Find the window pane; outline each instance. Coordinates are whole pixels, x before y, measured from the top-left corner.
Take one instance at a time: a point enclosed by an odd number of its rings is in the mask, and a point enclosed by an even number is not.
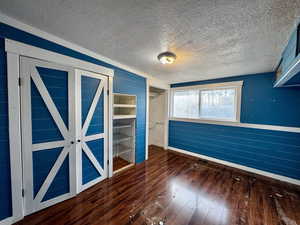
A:
[[[198,118],[199,116],[199,90],[180,90],[174,92],[174,96],[173,103],[174,101],[173,108],[173,115],[174,117],[191,118]]]
[[[205,118],[234,120],[235,118],[235,89],[219,89],[217,90],[209,90],[201,91],[201,98],[200,117]]]

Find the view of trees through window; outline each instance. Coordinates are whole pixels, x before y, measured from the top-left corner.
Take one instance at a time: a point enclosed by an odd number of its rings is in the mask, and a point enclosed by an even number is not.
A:
[[[235,102],[236,96],[236,88],[225,88],[223,89],[219,89],[201,90],[197,89],[185,90],[178,90],[174,91],[173,98],[173,117],[185,118],[198,119],[210,119],[235,120],[236,116],[236,106]]]

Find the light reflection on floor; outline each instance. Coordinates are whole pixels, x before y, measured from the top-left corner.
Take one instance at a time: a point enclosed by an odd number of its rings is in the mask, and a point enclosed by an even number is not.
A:
[[[214,224],[221,223],[227,221],[229,214],[229,210],[227,206],[225,201],[216,198],[211,196],[207,193],[198,190],[194,187],[181,181],[180,179],[176,178],[177,179],[172,179],[171,183],[170,188],[173,198],[173,203],[177,205],[178,208],[181,208],[181,212],[186,213],[189,211],[194,211],[198,213],[197,218],[204,219],[208,222]],[[209,213],[213,211],[213,214]]]

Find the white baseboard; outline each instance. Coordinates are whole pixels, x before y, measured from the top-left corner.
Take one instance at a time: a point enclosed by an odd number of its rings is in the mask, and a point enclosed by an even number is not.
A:
[[[168,149],[171,150],[196,157],[203,159],[221,164],[243,170],[249,172],[257,174],[271,178],[285,182],[286,182],[300,186],[300,180],[295,179],[284,176],[279,175],[272,173],[256,169],[238,164],[210,157],[196,153],[191,152],[186,150],[176,148],[169,146],[168,145]]]
[[[0,225],[9,225],[13,223],[13,217],[9,217],[5,219],[0,221]]]

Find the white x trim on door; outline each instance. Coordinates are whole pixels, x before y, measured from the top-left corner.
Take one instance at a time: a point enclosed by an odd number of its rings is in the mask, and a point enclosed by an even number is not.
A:
[[[74,110],[75,100],[75,92],[74,94],[75,84],[74,71],[70,68],[29,58],[21,57],[21,79],[22,83],[21,90],[22,130],[23,162],[23,176],[25,193],[25,214],[27,215],[67,199],[75,195],[76,193],[76,184],[75,165],[76,161],[75,146],[71,144],[74,143],[75,131],[75,114]],[[38,91],[46,107],[54,121],[64,140],[44,142],[33,144],[32,141],[32,111],[31,80],[32,80]],[[57,70],[61,70],[67,72],[68,76],[68,118],[69,130],[67,127],[61,116],[46,87],[36,67],[40,67]],[[61,147],[62,149],[36,195],[34,197],[33,170],[33,153],[38,151],[49,150]],[[65,182],[69,182],[69,192],[44,201],[42,201],[67,156],[69,156],[69,178]]]

